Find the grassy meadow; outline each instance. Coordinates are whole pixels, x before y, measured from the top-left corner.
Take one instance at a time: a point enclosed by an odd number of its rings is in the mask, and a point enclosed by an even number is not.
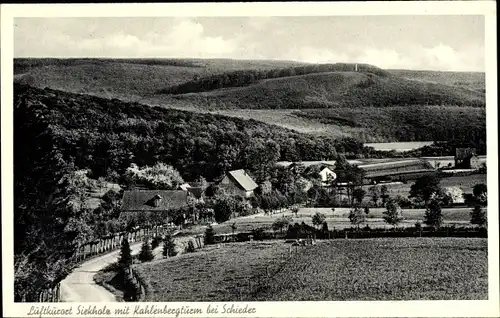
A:
[[[378,300],[430,300],[487,299],[487,239],[437,238],[384,239],[318,241],[317,244],[290,250],[290,245],[279,241],[234,243],[219,247],[208,247],[191,254],[185,254],[174,258],[138,265],[138,269],[149,283],[146,301],[243,301]]]

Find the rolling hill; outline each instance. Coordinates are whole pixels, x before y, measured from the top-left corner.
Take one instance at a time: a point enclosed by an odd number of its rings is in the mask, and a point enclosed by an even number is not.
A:
[[[265,109],[283,108],[294,109],[327,108],[348,107],[354,108],[420,105],[448,105],[485,106],[485,98],[484,93],[434,83],[413,81],[393,76],[386,77],[364,72],[327,72],[263,80],[245,87],[213,90],[209,92],[191,93],[173,96],[178,99],[186,100],[200,107],[206,106],[219,109],[224,108]]]
[[[425,129],[430,133],[422,133],[420,115],[435,114],[441,121],[451,117],[458,131],[465,131],[472,125],[477,126],[472,130],[479,131],[485,129],[484,113],[485,99],[484,73],[437,72],[429,71],[383,70],[370,65],[361,67],[354,73],[354,64],[308,64],[285,61],[265,61],[173,59],[15,59],[15,82],[42,88],[47,87],[68,92],[88,94],[101,97],[158,106],[251,119],[300,131],[334,137],[352,136],[366,142],[403,141],[416,140],[442,134],[442,122],[435,120]],[[405,120],[397,120],[403,111]],[[350,120],[354,115],[357,120],[354,125]],[[175,95],[168,91],[177,88]]]

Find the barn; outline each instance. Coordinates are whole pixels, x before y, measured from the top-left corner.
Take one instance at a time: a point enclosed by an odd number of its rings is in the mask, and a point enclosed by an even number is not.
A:
[[[425,160],[419,159],[410,159],[406,160],[403,160],[369,164],[358,165],[358,167],[365,171],[365,183],[376,183],[384,181],[400,181],[404,182],[408,180],[414,180],[421,176],[437,173],[432,165]]]
[[[259,186],[244,169],[237,170],[229,171],[224,177],[218,184],[220,188],[224,189],[227,194],[238,195],[247,198],[251,197],[254,193],[254,190]]]

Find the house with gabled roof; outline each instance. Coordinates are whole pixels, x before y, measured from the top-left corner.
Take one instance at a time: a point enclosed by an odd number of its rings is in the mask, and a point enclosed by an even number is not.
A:
[[[223,179],[218,183],[219,187],[223,189],[227,194],[234,195],[241,195],[242,197],[249,198],[254,194],[254,190],[259,186],[257,184],[245,170],[241,169],[227,172]]]

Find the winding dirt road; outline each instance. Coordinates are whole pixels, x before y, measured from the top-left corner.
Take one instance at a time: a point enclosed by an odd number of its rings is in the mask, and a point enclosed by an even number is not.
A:
[[[83,263],[78,267],[62,281],[60,286],[61,294],[61,302],[114,302],[118,301],[114,295],[105,288],[99,285],[94,282],[94,275],[100,270],[117,261],[121,250],[117,250],[110,253],[104,254],[89,260]],[[181,237],[175,237],[176,249],[178,254],[182,254],[186,245],[189,240],[195,239],[190,236]],[[131,244],[132,255],[138,253],[141,248],[142,242]],[[156,259],[161,259],[163,243],[153,251]]]
[[[112,263],[116,262],[119,256],[120,250],[117,250],[110,253],[94,258],[83,263],[62,281],[60,286],[62,302],[116,302],[117,300],[114,295],[103,287],[95,283],[93,279],[95,274],[100,270]],[[132,253],[137,253],[140,249],[142,243],[135,243],[131,245]]]

